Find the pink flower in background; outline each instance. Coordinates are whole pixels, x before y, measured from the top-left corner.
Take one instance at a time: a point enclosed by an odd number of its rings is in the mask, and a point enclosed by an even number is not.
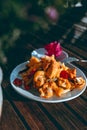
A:
[[[46,55],[50,56],[55,55],[55,57],[57,57],[61,55],[62,51],[62,47],[60,46],[60,42],[59,44],[56,40],[55,42],[50,42],[52,43],[48,44],[44,47],[47,52]]]
[[[57,22],[59,14],[56,8],[51,6],[49,6],[45,8],[45,12],[50,20]]]

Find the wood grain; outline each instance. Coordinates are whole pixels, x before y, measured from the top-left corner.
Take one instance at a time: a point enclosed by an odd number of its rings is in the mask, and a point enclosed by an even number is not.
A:
[[[6,129],[11,130],[26,130],[25,126],[23,124],[20,119],[17,115],[16,113],[9,102],[6,100],[4,100],[3,107],[2,115],[0,125],[0,130],[8,130]]]

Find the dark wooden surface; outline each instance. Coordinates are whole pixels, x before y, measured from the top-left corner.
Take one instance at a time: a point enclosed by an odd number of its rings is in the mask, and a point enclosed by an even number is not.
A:
[[[10,83],[10,79],[9,79],[11,71],[15,68],[15,66],[29,59],[32,51],[37,48],[43,47],[48,43],[52,41],[57,40],[62,41],[61,45],[65,51],[70,55],[68,56],[74,56],[78,58],[87,59],[87,31],[85,31],[84,35],[81,36],[75,43],[71,43],[70,35],[71,37],[72,33],[70,32],[67,34],[68,31],[73,27],[74,23],[79,23],[81,18],[84,16],[85,12],[83,9],[75,9],[74,11],[70,12],[68,12],[68,15],[64,16],[57,26],[56,24],[54,28],[53,26],[50,31],[46,33],[41,32],[37,33],[30,32],[22,35],[16,45],[15,48],[11,49],[7,55],[8,57],[8,62],[6,65],[2,66],[4,74],[3,82],[2,85],[4,98],[2,115],[0,125],[0,130],[52,130],[87,130],[87,88],[85,91],[82,95],[75,99],[67,102],[51,104],[38,102],[31,100],[28,99],[23,97],[14,91]],[[74,61],[73,65],[74,64],[82,70],[85,74],[87,77],[87,63],[81,63],[77,62],[76,64]],[[79,13],[80,10],[80,15]]]

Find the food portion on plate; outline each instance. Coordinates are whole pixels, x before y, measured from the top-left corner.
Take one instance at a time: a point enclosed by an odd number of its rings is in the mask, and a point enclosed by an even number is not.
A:
[[[32,89],[34,89],[39,92],[40,97],[43,98],[48,99],[54,96],[55,94],[57,97],[61,97],[63,94],[76,89],[82,89],[84,87],[85,83],[85,82],[84,78],[80,76],[79,78],[77,75],[76,68],[71,68],[67,66],[63,63],[60,62],[55,59],[54,55],[50,56],[46,56],[42,57],[39,59],[33,56],[31,58],[27,64],[26,62],[26,69],[18,73],[21,77],[21,79],[18,78],[14,79],[13,84],[16,86],[20,86],[18,87],[24,86],[24,89],[30,91]]]

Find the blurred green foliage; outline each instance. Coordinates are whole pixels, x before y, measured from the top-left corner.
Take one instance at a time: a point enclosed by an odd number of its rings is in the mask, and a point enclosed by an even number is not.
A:
[[[50,29],[50,27],[54,25],[58,22],[58,18],[60,14],[61,16],[66,10],[66,8],[68,8],[72,6],[72,5],[77,3],[79,0],[43,0],[0,0],[0,63],[5,63],[6,61],[6,54],[9,50],[9,48],[14,47],[16,43],[16,40],[20,38],[20,35],[26,32],[26,33],[30,31],[35,32],[39,32],[39,30],[43,30],[41,31],[46,32]]]

